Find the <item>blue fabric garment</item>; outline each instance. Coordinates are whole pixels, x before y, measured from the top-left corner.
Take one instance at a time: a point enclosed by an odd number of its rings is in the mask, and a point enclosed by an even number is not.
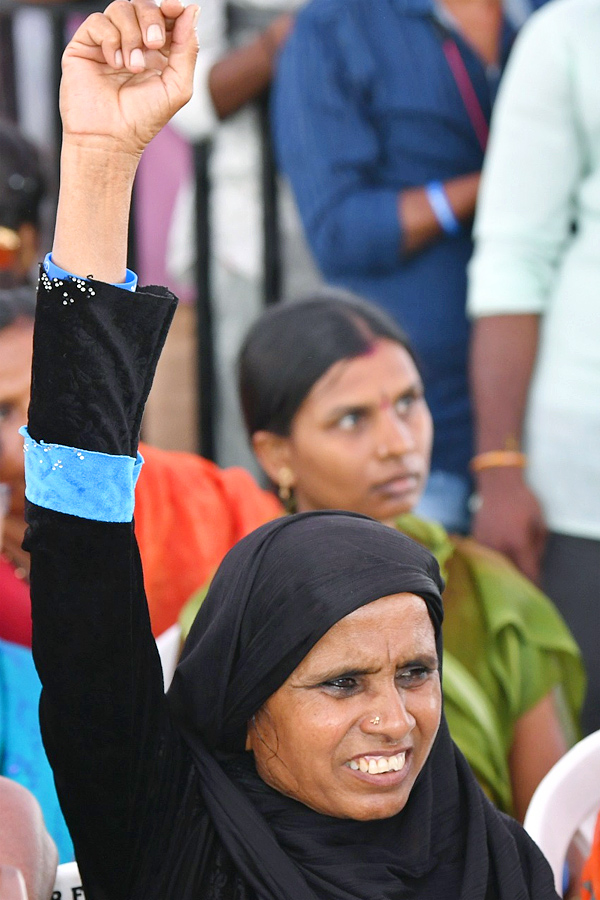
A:
[[[76,280],[78,276],[75,276],[63,269],[59,267],[53,262],[51,252],[45,255],[43,266],[44,270],[50,279],[67,279]],[[136,291],[138,282],[138,276],[132,271],[126,268],[126,278],[124,282],[115,285],[115,286],[132,292]]]
[[[38,443],[31,438],[26,428],[22,427],[19,431],[24,437],[26,496],[29,501],[44,508],[92,520],[117,523],[132,522],[135,497],[135,487],[144,459],[138,451],[137,458],[95,452],[44,442]]]
[[[445,235],[406,261],[398,255],[403,233],[397,212],[398,191],[478,171],[482,164],[482,151],[442,48],[442,36],[448,27],[430,0],[313,0],[297,16],[295,27],[280,56],[274,89],[272,126],[279,166],[291,182],[310,246],[327,281],[355,291],[385,308],[406,330],[417,351],[436,428],[431,468],[468,476],[467,466],[472,453],[467,371],[468,324],[465,313],[466,265],[473,247],[468,227],[459,235]],[[491,73],[458,32],[452,32],[488,121],[499,73]],[[515,32],[506,20],[503,33],[503,60],[507,55]]]
[[[453,473],[434,470],[430,472],[425,490],[413,512],[418,517],[442,525],[446,531],[452,534],[468,534],[470,527],[470,511],[469,507],[470,493],[470,484],[469,480]]]
[[[42,744],[38,718],[38,709],[41,687],[29,649],[0,640],[0,773],[24,786],[36,797],[41,806],[46,827],[57,846],[61,863],[74,860],[74,853],[71,839],[58,802],[51,769]]]

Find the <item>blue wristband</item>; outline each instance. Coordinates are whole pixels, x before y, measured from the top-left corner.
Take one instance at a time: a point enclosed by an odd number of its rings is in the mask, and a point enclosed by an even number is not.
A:
[[[51,252],[45,255],[43,266],[47,276],[51,279],[59,279],[64,280],[77,278],[70,273],[62,269],[55,264],[52,259]],[[135,292],[137,287],[138,277],[133,271],[126,269],[126,278],[123,283],[115,284],[114,286],[128,291]],[[87,279],[77,279],[83,281],[87,281]]]
[[[447,235],[456,235],[462,232],[461,226],[451,206],[442,183],[438,181],[432,181],[425,186],[426,195],[436,218],[440,226]]]

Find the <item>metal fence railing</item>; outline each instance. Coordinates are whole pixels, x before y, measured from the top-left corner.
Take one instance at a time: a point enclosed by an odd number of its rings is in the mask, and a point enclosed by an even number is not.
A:
[[[193,145],[193,162],[196,187],[196,257],[197,387],[198,423],[197,450],[206,457],[214,460],[216,453],[216,373],[214,327],[214,301],[211,274],[210,167],[211,140],[206,140]],[[24,4],[8,0],[0,0],[0,115],[15,121],[19,120],[16,66],[12,24],[15,10],[28,6],[44,10],[49,19],[52,37],[52,58],[50,92],[53,102],[51,157],[58,162],[61,138],[58,99],[62,54],[75,17],[82,17],[103,8],[107,4],[82,0],[64,3]],[[269,126],[269,96],[267,92],[257,100],[261,155],[260,183],[263,212],[262,217],[263,239],[262,279],[264,304],[269,305],[281,300],[282,270],[276,169]],[[264,28],[277,10],[245,8],[229,2],[227,22],[231,38]],[[136,223],[132,217],[127,264],[136,269]]]

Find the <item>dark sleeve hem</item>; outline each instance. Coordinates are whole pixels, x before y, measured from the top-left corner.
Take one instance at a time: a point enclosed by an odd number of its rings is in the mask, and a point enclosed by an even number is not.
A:
[[[162,287],[141,288],[134,293],[97,281],[65,282],[42,275],[39,286],[34,337],[34,358],[32,378],[32,397],[29,412],[29,434],[36,440],[111,454],[136,456],[141,419],[156,367],[177,303],[175,296]]]

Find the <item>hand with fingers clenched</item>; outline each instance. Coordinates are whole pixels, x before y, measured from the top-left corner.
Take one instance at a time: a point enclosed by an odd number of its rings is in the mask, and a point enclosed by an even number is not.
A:
[[[184,8],[179,0],[164,0],[160,9],[153,0],[131,3],[126,0],[114,0],[103,13],[96,13],[87,18],[74,35],[63,55],[60,100],[64,142],[103,151],[140,155],[144,148],[173,115],[191,96],[197,44],[195,24],[200,9],[194,5]]]
[[[90,274],[100,281],[121,283],[126,271],[128,222],[133,182],[141,154],[151,140],[191,96],[198,44],[195,25],[199,10],[197,6],[184,7],[179,0],[164,0],[160,8],[151,0],[141,1],[114,0],[103,13],[91,14],[78,29],[64,52],[60,99],[63,134],[60,188],[52,255],[55,264],[68,272],[84,277]]]

